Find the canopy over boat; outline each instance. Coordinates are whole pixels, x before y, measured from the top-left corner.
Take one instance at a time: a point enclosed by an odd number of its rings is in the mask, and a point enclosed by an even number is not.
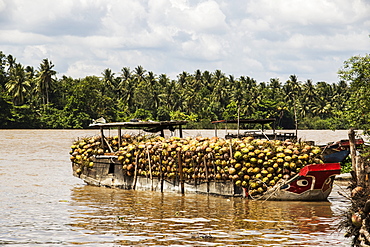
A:
[[[180,131],[180,137],[182,137],[182,125],[184,125],[188,123],[188,121],[145,121],[133,120],[129,122],[122,122],[100,123],[93,123],[88,126],[94,128],[98,128],[102,129],[111,128],[118,128],[118,129],[120,133],[120,129],[124,128],[128,129],[130,128],[137,129],[141,129],[147,132],[161,132],[160,136],[164,136],[164,134],[163,130],[165,129],[169,129],[170,131],[174,131],[177,125]]]
[[[101,143],[103,150],[107,146],[113,153],[112,149],[107,141],[106,141],[104,133],[104,129],[117,128],[118,130],[118,140],[119,146],[121,143],[121,135],[122,137],[121,130],[122,128],[127,129],[141,129],[145,131],[154,133],[156,132],[160,132],[160,136],[164,137],[164,129],[169,129],[170,131],[174,131],[177,125],[179,130],[179,137],[182,138],[183,136],[182,129],[182,125],[188,124],[188,121],[140,121],[135,119],[129,122],[116,122],[106,123],[105,120],[101,121],[95,122],[89,125],[89,127],[96,128],[100,128],[101,136]]]
[[[244,137],[248,136],[252,136],[256,138],[257,139],[265,138],[266,139],[276,139],[280,140],[293,139],[291,140],[297,139],[297,130],[296,133],[276,133],[275,129],[276,127],[276,118],[267,118],[265,119],[240,119],[222,120],[212,121],[211,123],[215,125],[215,136],[217,136],[217,125],[222,124],[237,124],[238,126],[238,130],[237,134],[228,134],[224,137],[227,139]],[[238,133],[240,132],[240,125],[242,124],[250,124],[254,125],[258,124],[262,125],[260,130],[255,131],[255,130],[250,131],[246,131],[242,134]],[[265,132],[265,125],[268,124],[272,124],[272,133],[269,133],[269,134]]]

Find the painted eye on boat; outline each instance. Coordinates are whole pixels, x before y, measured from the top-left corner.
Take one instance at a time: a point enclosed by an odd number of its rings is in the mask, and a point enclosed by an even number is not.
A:
[[[335,179],[332,177],[328,177],[330,178],[326,179],[325,184],[329,184]]]
[[[303,180],[298,180],[297,183],[298,186],[306,186],[310,183],[305,179],[301,179]]]

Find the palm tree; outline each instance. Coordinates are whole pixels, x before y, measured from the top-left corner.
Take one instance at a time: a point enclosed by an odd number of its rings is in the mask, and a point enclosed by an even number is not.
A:
[[[184,97],[182,96],[179,97],[176,86],[176,81],[174,80],[170,80],[165,74],[161,74],[159,77],[159,81],[161,85],[166,85],[164,89],[162,94],[158,95],[161,101],[161,105],[165,107],[168,112],[178,110],[178,105],[180,101],[179,98],[180,98]]]
[[[6,58],[5,54],[1,51],[0,52],[0,90],[1,92],[3,88],[1,88],[5,85],[7,78],[5,67],[6,65]]]
[[[276,101],[281,101],[281,88],[282,86],[280,80],[277,78],[270,78],[270,82],[268,86],[266,91],[267,97]]]
[[[312,113],[312,108],[314,107],[318,100],[318,97],[317,92],[315,86],[312,81],[312,80],[309,79],[303,84],[302,89],[303,93],[302,97],[301,102],[300,114],[304,117],[311,113]]]
[[[339,84],[333,84],[333,104],[335,105],[336,109],[340,111],[344,111],[347,104],[351,96],[351,92],[349,87],[345,81],[342,80],[337,83]]]
[[[286,103],[292,107],[291,110],[293,111],[295,120],[295,125],[297,131],[298,125],[298,116],[297,111],[299,107],[301,110],[301,105],[299,101],[299,100],[301,96],[301,86],[296,75],[291,75],[289,79],[283,87],[283,90],[285,94],[285,99]]]
[[[27,80],[29,82],[30,88],[29,88],[27,104],[28,104],[32,107],[37,108],[40,104],[40,97],[38,87],[38,83],[36,75],[37,72],[35,71],[34,67],[30,66],[27,66],[25,69]]]
[[[122,74],[122,78],[123,80],[127,80],[131,78],[132,76],[132,75],[131,71],[129,67],[123,67],[121,70]]]
[[[327,119],[327,118],[331,117],[332,107],[332,106],[331,102],[326,99],[326,98],[321,96],[321,97],[318,98],[317,103],[316,105],[312,107],[312,109],[313,113],[323,119]]]
[[[214,86],[213,90],[211,91],[210,98],[210,110],[211,110],[213,114],[215,114],[217,119],[221,118],[222,117],[222,113],[226,108],[226,107],[229,103],[229,92],[230,90],[227,84],[227,79],[224,73],[221,72],[221,70],[216,70],[213,74],[213,78],[212,78]]]
[[[297,100],[301,94],[301,88],[300,83],[296,75],[291,75],[290,78],[283,87],[283,89],[285,93],[286,100],[289,102],[292,102]]]
[[[126,103],[130,113],[134,112],[134,103],[135,101],[134,96],[136,84],[136,81],[132,72],[129,67],[123,67],[121,70],[121,80],[118,86],[123,98],[123,102],[125,102]]]
[[[247,77],[243,76],[241,76],[238,80],[239,85],[240,89],[237,91],[243,95],[239,97],[241,101],[241,115],[244,117],[251,117],[256,111],[261,100],[261,93],[258,86],[257,85],[256,81],[248,76]],[[234,90],[232,94],[236,94]]]
[[[157,110],[160,105],[160,102],[159,97],[158,97],[161,92],[161,88],[158,81],[157,80],[155,74],[152,71],[148,72],[147,80],[148,82],[150,92],[152,96],[151,99],[148,100],[153,102],[151,104],[153,108],[154,114],[153,116],[156,117],[156,108]]]
[[[13,99],[13,103],[16,105],[23,105],[25,101],[26,96],[30,89],[30,84],[27,78],[24,68],[21,64],[15,64],[10,71],[10,75],[9,80],[5,85],[5,87],[8,92],[12,97]]]
[[[112,72],[111,69],[107,68],[102,73],[103,77],[103,81],[104,87],[105,87],[109,90],[108,91],[114,92],[116,89],[115,80],[115,76],[114,78],[115,73]],[[103,91],[105,91],[104,89]]]
[[[54,66],[51,61],[47,59],[43,59],[42,63],[40,64],[38,77],[38,81],[39,91],[41,95],[43,104],[45,105],[49,104],[49,91],[52,86],[52,85],[55,80],[53,77],[56,73],[57,72],[52,69]]]
[[[145,80],[145,76],[146,70],[141,66],[137,66],[134,71],[134,77],[137,78],[138,81],[143,81]]]
[[[16,64],[16,57],[15,59],[12,55],[8,55],[7,58],[8,72],[10,72],[10,71]]]
[[[28,79],[30,79],[30,80],[34,79],[34,78],[36,74],[34,67],[30,66],[26,66],[25,71],[27,75]]]

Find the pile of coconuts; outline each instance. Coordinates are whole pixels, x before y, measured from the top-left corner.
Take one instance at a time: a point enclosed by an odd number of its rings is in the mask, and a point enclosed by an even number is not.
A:
[[[321,156],[322,151],[320,147],[314,146],[302,141],[294,142],[288,140],[284,141],[275,140],[257,139],[250,137],[239,139],[231,139],[195,137],[180,138],[172,137],[167,139],[160,137],[133,136],[125,133],[121,138],[121,144],[118,146],[118,136],[106,138],[106,142],[110,144],[110,148],[105,150],[101,148],[101,137],[95,137],[83,138],[74,142],[71,148],[71,161],[80,165],[80,167],[93,167],[92,156],[101,155],[108,153],[116,155],[118,160],[122,165],[122,169],[125,175],[132,176],[160,177],[166,179],[174,179],[180,176],[180,165],[182,169],[181,176],[187,182],[220,181],[232,180],[236,186],[247,188],[249,195],[254,196],[261,195],[280,181],[289,179],[294,176],[305,166],[309,164],[319,164],[323,163]]]

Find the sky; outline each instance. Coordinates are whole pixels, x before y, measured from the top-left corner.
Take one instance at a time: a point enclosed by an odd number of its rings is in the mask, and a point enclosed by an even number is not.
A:
[[[58,1],[44,0],[0,0],[0,49],[5,55],[12,54],[22,65],[38,67],[43,59],[48,58],[55,66],[58,79],[65,75],[74,78],[83,78],[90,75],[100,76],[107,67],[119,76],[123,67],[128,67],[133,70],[139,65],[157,75],[164,74],[175,80],[182,71],[193,73],[197,70],[213,72],[220,69],[225,75],[232,75],[236,78],[243,76],[248,76],[257,80],[267,82],[272,78],[277,78],[284,83],[293,73],[301,82],[310,79],[314,82],[324,81],[334,83],[339,81],[337,71],[343,66],[343,62],[353,56],[369,54],[370,48],[370,0],[145,0],[62,0]]]

